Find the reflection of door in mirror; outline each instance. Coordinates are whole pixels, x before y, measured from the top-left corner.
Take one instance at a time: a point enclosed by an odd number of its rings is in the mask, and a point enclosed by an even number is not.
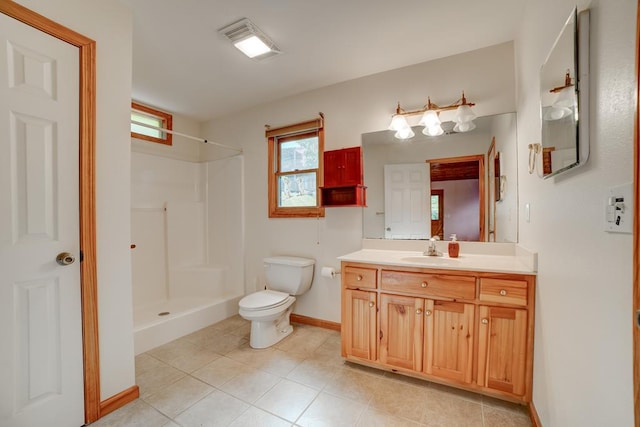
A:
[[[429,165],[424,163],[416,164],[392,164],[384,165],[384,189],[385,211],[385,238],[392,239],[427,239],[431,237],[430,222],[430,188]]]
[[[499,184],[498,182],[500,178],[499,165],[499,159],[496,152],[495,141],[495,136],[492,140],[487,156],[488,162],[488,201],[489,205],[488,224],[488,241],[492,242],[496,242],[496,201],[498,201],[500,196]]]
[[[473,241],[485,241],[485,176],[484,155],[466,156],[427,160],[430,164],[431,186],[431,192],[441,190],[443,195],[442,236],[447,238],[452,234],[457,234],[458,240]]]

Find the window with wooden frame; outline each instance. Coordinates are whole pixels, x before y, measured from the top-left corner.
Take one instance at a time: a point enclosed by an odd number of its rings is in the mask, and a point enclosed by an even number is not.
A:
[[[288,217],[324,217],[324,208],[320,207],[320,193],[318,188],[322,186],[323,176],[324,135],[323,119],[322,113],[318,119],[277,128],[267,127],[266,134],[268,145],[268,182],[269,218]]]
[[[133,102],[131,104],[131,137],[157,143],[168,145],[172,145],[172,134],[148,127],[132,123],[137,122],[168,130],[172,130],[172,115],[168,113],[149,107]]]

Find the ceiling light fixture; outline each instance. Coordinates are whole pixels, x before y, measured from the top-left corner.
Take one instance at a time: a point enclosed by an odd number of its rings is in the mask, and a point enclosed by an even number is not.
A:
[[[431,102],[429,97],[425,106],[419,110],[406,111],[402,109],[399,102],[388,129],[396,132],[394,136],[402,140],[411,138],[415,135],[405,116],[423,114],[418,124],[424,126],[422,133],[428,136],[438,136],[444,133],[439,115],[441,111],[456,110],[455,116],[453,120],[456,123],[453,129],[454,132],[467,132],[472,130],[476,127],[473,121],[476,117],[471,108],[476,104],[467,101],[463,92],[461,98],[454,103],[446,106],[439,106]]]
[[[272,40],[247,18],[246,17],[217,31],[232,42],[234,46],[250,58],[260,60],[282,53]]]

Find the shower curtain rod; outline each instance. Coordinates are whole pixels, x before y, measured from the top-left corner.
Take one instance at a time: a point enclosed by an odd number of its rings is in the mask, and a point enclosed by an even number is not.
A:
[[[238,148],[223,144],[207,140],[199,137],[195,137],[190,135],[167,129],[144,123],[133,120],[131,120],[131,123],[137,125],[157,130],[171,134],[180,136],[197,141],[218,146],[226,149],[236,151],[240,154],[242,154],[243,150]]]

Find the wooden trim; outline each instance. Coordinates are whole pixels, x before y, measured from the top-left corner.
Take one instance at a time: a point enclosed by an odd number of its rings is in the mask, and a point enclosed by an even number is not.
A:
[[[532,425],[532,427],[542,427],[542,423],[541,422],[534,404],[533,401],[530,401],[527,406],[528,406],[529,415]]]
[[[637,321],[636,316],[640,309],[640,199],[640,161],[638,157],[640,154],[640,125],[639,108],[638,104],[640,95],[640,0],[639,0],[637,10],[636,58],[636,101],[634,123],[634,195],[635,201],[634,205],[633,244],[633,310],[632,314],[633,330],[633,357],[634,397],[633,395],[634,406],[635,426],[640,427],[640,325],[636,324]]]
[[[100,403],[100,416],[102,417],[110,413],[135,400],[139,397],[139,388],[136,384],[107,399]]]
[[[489,197],[488,200],[489,208],[488,219],[494,227],[488,227],[487,233],[487,241],[496,241],[496,201],[497,201],[496,192],[500,191],[499,187],[496,184],[495,155],[496,157],[495,136],[492,139],[487,155],[487,159],[488,165],[486,173],[488,182],[488,188],[494,187],[493,197]],[[494,163],[493,170],[493,180],[491,177],[489,171],[490,171],[492,159]],[[492,234],[493,236],[493,240],[491,240]],[[492,205],[493,209],[490,209]]]
[[[161,127],[162,127],[168,130],[173,130],[172,123],[172,115],[163,111],[158,110],[132,101],[131,106],[132,110],[143,112],[155,117],[161,118],[163,122]],[[165,133],[165,138],[158,138],[134,132],[131,132],[131,137],[134,138],[171,146],[173,134],[169,133]]]
[[[434,159],[427,159],[426,162],[430,164],[433,163],[456,163],[472,161],[477,161],[479,168],[478,178],[479,184],[479,241],[485,241],[486,233],[485,220],[486,216],[485,193],[485,183],[486,179],[485,162],[485,157],[483,153],[479,155],[473,155],[454,157]]]
[[[80,243],[83,259],[80,270],[81,283],[84,373],[85,422],[90,423],[100,418],[100,387],[97,294],[96,233],[95,226],[95,140],[96,102],[95,98],[96,86],[96,42],[12,1],[0,0],[0,12],[38,30],[79,48],[80,65],[79,122],[80,224]]]
[[[280,127],[276,128],[270,128],[267,124],[265,134],[267,138],[296,133],[318,129],[323,128],[324,125],[322,116],[319,118],[315,119],[304,122],[294,124]]]
[[[316,180],[316,207],[277,207],[277,170],[276,135],[267,136],[268,148],[268,175],[267,179],[268,187],[268,214],[269,218],[299,218],[303,217],[314,218],[325,217],[325,209],[320,206],[320,196],[324,178],[324,162],[323,158],[324,148],[324,127],[316,128],[318,135],[318,166]],[[322,119],[318,119],[307,123],[314,123],[318,122],[322,125]],[[298,124],[289,126],[293,128]]]
[[[314,318],[292,313],[290,316],[290,321],[296,323],[304,324],[341,332],[341,324],[335,322]]]

